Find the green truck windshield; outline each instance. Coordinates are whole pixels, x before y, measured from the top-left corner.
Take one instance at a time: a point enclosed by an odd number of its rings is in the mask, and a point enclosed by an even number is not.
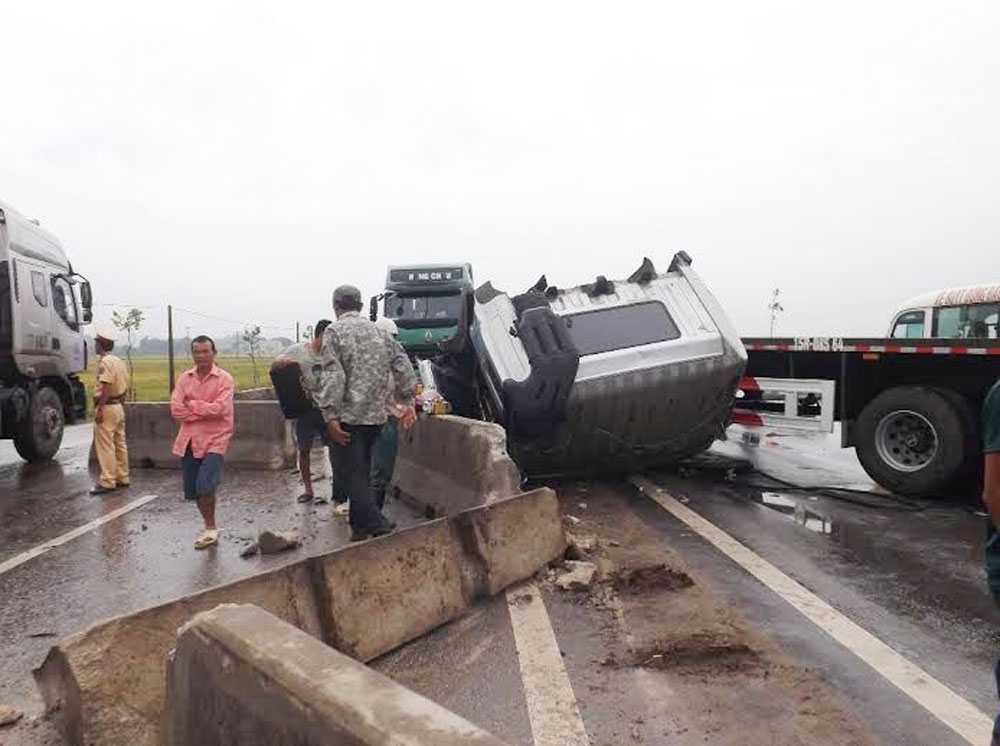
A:
[[[427,320],[456,322],[460,317],[462,306],[462,296],[457,294],[442,296],[411,296],[391,295],[385,298],[384,313],[385,317],[398,321],[423,321]]]

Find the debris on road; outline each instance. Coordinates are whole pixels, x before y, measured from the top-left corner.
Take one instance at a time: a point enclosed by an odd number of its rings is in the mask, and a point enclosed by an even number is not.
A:
[[[276,531],[269,529],[265,529],[260,532],[257,543],[261,554],[272,554],[297,548],[301,544],[298,534],[292,531]]]
[[[556,585],[566,591],[588,590],[594,582],[597,571],[596,565],[590,562],[569,560],[565,562],[566,570],[555,581]]]
[[[640,593],[652,590],[664,590],[673,591],[685,589],[694,585],[692,578],[685,572],[673,569],[663,564],[634,568],[625,568],[616,573],[613,582],[615,590],[621,592]]]
[[[578,525],[582,523],[581,519],[567,513],[564,517],[564,522],[569,525],[574,526]]]
[[[22,711],[12,707],[0,705],[0,727],[9,726],[15,724],[24,716]]]
[[[259,547],[258,542],[254,541],[240,551],[240,557],[247,558],[257,555],[259,551]]]

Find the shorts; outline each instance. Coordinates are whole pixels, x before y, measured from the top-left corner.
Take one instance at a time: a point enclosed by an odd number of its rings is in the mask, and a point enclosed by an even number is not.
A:
[[[308,413],[296,419],[296,435],[299,451],[307,451],[311,450],[315,437],[319,437],[324,446],[328,447],[332,445],[326,423],[319,409],[313,409]]]
[[[206,453],[204,458],[199,459],[194,457],[189,443],[182,459],[182,471],[184,490],[184,496],[186,500],[195,500],[199,497],[215,492],[221,484],[224,470],[224,460],[222,454],[212,453]]]

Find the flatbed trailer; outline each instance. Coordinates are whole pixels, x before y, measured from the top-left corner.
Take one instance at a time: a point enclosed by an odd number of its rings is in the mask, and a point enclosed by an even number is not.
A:
[[[980,414],[986,393],[1000,377],[1000,339],[906,339],[813,337],[805,338],[743,338],[749,359],[741,388],[743,395],[732,421],[748,425],[766,425],[771,414],[779,412],[840,422],[843,447],[855,446],[861,463],[876,483],[899,494],[936,496],[976,481],[981,467]],[[833,402],[820,400],[821,385],[795,388],[791,382],[800,381],[833,382]],[[788,412],[793,403],[797,412]]]

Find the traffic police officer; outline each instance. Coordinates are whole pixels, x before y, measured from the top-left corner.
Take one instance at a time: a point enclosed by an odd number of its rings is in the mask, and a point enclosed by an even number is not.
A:
[[[89,491],[91,495],[100,495],[130,485],[128,456],[125,433],[125,414],[123,404],[129,385],[129,375],[125,363],[112,353],[114,346],[114,338],[106,332],[98,332],[95,338],[95,350],[99,358],[94,397],[94,444],[100,468],[99,483]]]

